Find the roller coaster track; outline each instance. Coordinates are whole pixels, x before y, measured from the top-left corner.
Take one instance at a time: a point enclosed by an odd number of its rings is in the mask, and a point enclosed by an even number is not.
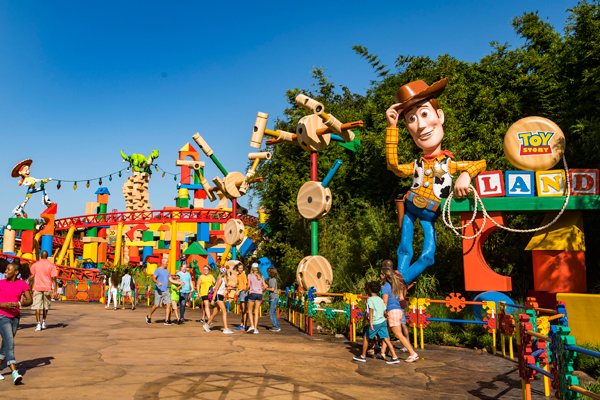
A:
[[[82,254],[83,252],[83,244],[81,240],[79,239],[75,239],[74,237],[73,242],[73,249],[75,254]],[[53,248],[60,248],[64,245],[65,237],[59,236],[53,236]],[[114,251],[114,246],[109,244],[107,250],[108,253],[113,253]]]
[[[68,229],[73,226],[77,228],[89,228],[103,226],[113,226],[119,223],[128,224],[151,223],[169,223],[173,221],[180,222],[213,223],[225,223],[230,219],[234,217],[232,212],[218,209],[203,209],[199,210],[165,210],[143,211],[134,211],[100,214],[88,215],[58,219],[55,222],[55,230],[63,230]],[[254,216],[238,214],[237,218],[241,220],[246,226],[256,226],[258,222],[258,218]]]
[[[85,281],[89,280],[93,282],[100,282],[101,280],[99,277],[100,273],[100,269],[89,269],[68,267],[55,264],[57,269],[58,275],[57,279],[65,281]],[[13,255],[2,253],[0,253],[0,257],[11,262],[17,259],[23,264],[33,264],[35,261]]]

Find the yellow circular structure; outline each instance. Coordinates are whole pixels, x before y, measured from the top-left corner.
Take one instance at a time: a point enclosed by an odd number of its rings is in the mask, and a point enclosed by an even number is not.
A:
[[[566,143],[564,135],[561,129],[552,121],[546,118],[534,116],[521,119],[516,122],[510,127],[505,135],[504,142],[504,151],[507,158],[512,165],[521,170],[544,171],[552,168],[561,160],[566,147]]]

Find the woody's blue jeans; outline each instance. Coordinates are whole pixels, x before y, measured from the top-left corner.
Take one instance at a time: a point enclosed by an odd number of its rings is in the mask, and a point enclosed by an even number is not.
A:
[[[410,201],[406,201],[405,212],[403,220],[401,241],[397,250],[398,260],[398,270],[402,275],[407,285],[413,282],[426,268],[434,263],[434,256],[436,248],[437,236],[434,225],[435,220],[438,218],[439,214],[429,210],[417,207]],[[413,248],[412,244],[413,240],[414,224],[418,218],[424,232],[424,238],[422,254],[417,261],[410,265],[413,255]]]

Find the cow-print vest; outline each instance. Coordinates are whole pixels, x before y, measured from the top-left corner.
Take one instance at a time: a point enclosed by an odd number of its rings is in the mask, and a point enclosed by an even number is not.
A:
[[[449,196],[452,184],[452,177],[449,172],[449,163],[452,158],[445,156],[441,162],[435,159],[434,163],[426,163],[421,159],[414,160],[413,184],[412,182],[411,190],[415,191],[423,186],[424,176],[433,176],[433,168],[439,169],[440,166],[443,169],[444,173],[441,178],[439,177],[433,177],[433,188],[424,188],[425,190],[430,189],[438,200]],[[429,170],[429,174],[425,173]],[[423,188],[419,191],[422,192]]]

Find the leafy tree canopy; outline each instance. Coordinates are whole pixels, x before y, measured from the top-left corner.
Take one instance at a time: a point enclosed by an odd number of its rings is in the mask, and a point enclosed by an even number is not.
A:
[[[313,69],[314,84],[310,90],[297,88],[288,90],[286,94],[290,106],[284,112],[284,119],[276,121],[277,129],[294,132],[298,120],[309,112],[295,105],[296,94],[304,93],[324,104],[326,110],[344,122],[363,120],[365,126],[360,130],[361,154],[353,153],[334,143],[318,155],[318,179],[323,178],[337,158],[344,163],[330,185],[333,196],[333,206],[329,215],[319,221],[319,252],[334,266],[334,291],[362,290],[356,285],[370,267],[377,267],[382,259],[395,259],[400,236],[394,212],[394,201],[408,190],[412,180],[398,178],[386,168],[384,138],[386,125],[385,111],[394,102],[393,97],[399,87],[418,78],[430,84],[445,77],[449,79],[446,89],[438,100],[446,115],[444,148],[453,152],[457,160],[487,159],[489,170],[513,170],[503,153],[503,137],[509,126],[520,118],[537,115],[551,119],[561,127],[566,137],[569,168],[598,168],[600,156],[600,6],[597,0],[592,2],[582,1],[569,10],[566,27],[562,34],[535,13],[526,13],[513,19],[512,25],[525,43],[518,47],[492,42],[491,53],[472,63],[459,60],[447,53],[434,59],[417,55],[399,55],[392,71],[364,46],[354,46],[356,53],[372,65],[376,78],[365,95],[352,93],[346,86],[335,86],[322,67]],[[260,256],[267,256],[279,267],[284,284],[292,284],[299,261],[310,253],[310,222],[303,219],[296,208],[296,197],[300,186],[310,178],[310,155],[297,146],[283,144],[272,147],[273,158],[259,167],[258,176],[264,176],[264,182],[257,186],[253,194],[270,213],[269,223],[274,231],[260,248]],[[486,260],[495,271],[513,276],[513,297],[522,297],[533,287],[530,254],[523,249],[531,236],[497,232],[486,243]],[[435,264],[425,272],[437,275],[443,291],[464,290],[461,241],[438,222],[438,248]],[[598,281],[599,221],[595,213],[587,213],[585,217],[588,281],[590,288]],[[406,129],[400,126],[399,161],[411,162],[421,153],[411,139]],[[509,225],[520,228],[537,226],[543,216],[522,216],[509,217]],[[415,234],[415,254],[420,254],[420,234]]]

